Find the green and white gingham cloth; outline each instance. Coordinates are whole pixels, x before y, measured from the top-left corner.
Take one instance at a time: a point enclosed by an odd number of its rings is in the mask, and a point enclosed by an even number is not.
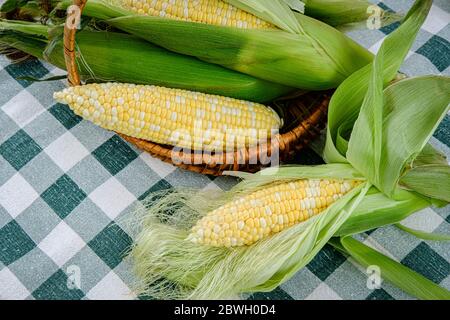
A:
[[[121,218],[133,211],[137,202],[152,191],[182,185],[200,188],[227,188],[235,182],[232,178],[214,178],[187,172],[155,159],[131,146],[115,135],[75,116],[66,105],[54,104],[52,93],[65,87],[62,81],[33,83],[17,78],[24,76],[43,78],[64,73],[48,64],[34,60],[12,65],[4,56],[0,56],[0,299],[138,299],[131,289],[134,280],[129,263],[123,259],[123,254],[132,242],[126,226],[121,223]],[[365,270],[327,245],[311,263],[289,281],[271,293],[251,295],[255,299],[407,299],[411,297],[386,282],[378,289],[369,289],[367,285],[368,276]],[[359,236],[362,240],[445,287],[450,289],[450,244],[441,242],[423,242],[393,227],[385,227]],[[429,15],[402,69],[407,75],[440,74],[450,76],[450,1],[436,0]],[[442,209],[427,209],[407,219],[405,225],[430,232],[450,233],[450,207]],[[350,36],[375,52],[386,35],[399,24],[377,30],[362,30],[350,32]],[[450,157],[450,117],[447,115],[431,142]],[[406,12],[413,0],[387,0],[381,5],[398,12]]]

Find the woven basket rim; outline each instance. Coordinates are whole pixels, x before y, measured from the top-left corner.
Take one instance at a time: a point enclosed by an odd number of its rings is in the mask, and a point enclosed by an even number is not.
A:
[[[252,172],[259,170],[263,165],[259,164],[255,165],[249,165],[251,159],[259,159],[262,154],[271,155],[277,147],[281,160],[287,159],[296,149],[300,150],[313,138],[319,133],[317,128],[324,124],[324,119],[326,115],[330,97],[330,93],[323,93],[320,103],[312,111],[308,110],[308,115],[294,127],[290,130],[283,133],[279,133],[272,139],[272,143],[263,143],[256,147],[248,147],[233,151],[208,154],[194,150],[175,151],[173,146],[163,145],[149,141],[128,136],[118,133],[123,138],[130,143],[160,159],[186,169],[196,172],[213,175],[220,175],[225,171],[231,170],[235,171],[240,170]],[[76,61],[76,50],[75,41],[77,28],[74,28],[74,20],[69,21],[69,19],[80,19],[76,14],[80,15],[86,4],[87,0],[74,0],[72,4],[79,8],[79,12],[75,12],[70,17],[68,14],[64,28],[64,55],[66,67],[68,74],[68,81],[70,86],[76,86],[81,84],[81,81]],[[233,159],[233,164],[229,164],[225,159]],[[174,163],[173,159],[179,159],[182,163]]]

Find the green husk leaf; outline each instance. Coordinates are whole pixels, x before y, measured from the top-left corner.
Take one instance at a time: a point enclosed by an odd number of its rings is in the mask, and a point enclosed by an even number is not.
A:
[[[335,29],[319,21],[300,14],[294,14],[304,30],[304,34],[294,34],[278,30],[246,30],[172,20],[157,17],[139,16],[126,16],[106,21],[115,27],[145,39],[168,49],[182,54],[194,56],[202,60],[219,65],[270,81],[298,88],[309,90],[323,90],[336,87],[347,77],[354,72],[372,61],[372,54]]]
[[[297,243],[295,243],[287,260],[281,265],[276,273],[268,280],[264,283],[256,287],[247,289],[246,291],[272,291],[280,285],[291,278],[297,272],[308,264],[352,214],[355,208],[361,203],[371,184],[365,183],[355,189],[331,206],[318,216],[317,222],[311,223],[304,232],[298,235]],[[291,238],[295,238],[298,233],[296,232],[291,234]]]
[[[325,22],[328,24],[335,26],[341,25],[368,19],[369,17],[368,8],[373,4],[367,1],[363,0],[304,0],[305,4],[305,14]]]
[[[418,238],[423,240],[434,241],[450,241],[450,235],[439,233],[430,233],[419,230],[413,229],[405,226],[401,224],[395,224],[395,226],[401,230],[411,234]]]
[[[305,4],[303,1],[295,0],[284,0],[284,1],[292,10],[297,12],[300,13],[304,13],[305,8]]]
[[[427,144],[422,150],[420,154],[415,158],[411,164],[412,169],[413,168],[418,167],[426,165],[446,165],[448,164],[448,160],[446,156],[440,151],[436,149],[431,145]]]
[[[0,12],[5,13],[6,13],[10,12],[19,8],[25,3],[26,3],[26,0],[7,0],[1,5],[0,10]]]
[[[450,300],[450,292],[405,266],[386,256],[350,237],[341,239],[342,245],[349,254],[353,258],[359,263],[366,267],[373,265],[379,266],[381,270],[381,277],[386,280],[394,284],[411,295],[421,299],[432,300],[436,299],[443,300]]]
[[[396,193],[397,196],[395,200],[388,197],[373,187],[354,211],[353,213],[336,233],[335,236],[346,236],[360,233],[400,222],[412,214],[418,211],[429,207],[431,204],[429,200],[415,193],[409,192],[405,190],[398,190]]]
[[[275,180],[280,181],[302,179],[348,179],[365,180],[365,178],[357,171],[348,164],[326,164],[328,165],[309,166],[287,165],[279,167],[274,167],[268,168],[253,174],[242,172],[225,172],[224,174],[245,179],[233,188],[234,191],[255,189],[265,184],[271,183]]]
[[[347,140],[347,137],[338,135],[349,131],[340,129],[343,127],[347,129],[352,127],[358,116],[367,91],[369,82],[372,72],[372,65],[370,64],[359,70],[354,73],[343,82],[336,91],[330,102],[328,118],[327,139],[323,156],[327,163],[343,163],[347,162],[345,155],[347,151],[346,144],[341,142],[339,147],[335,144],[338,139]],[[385,39],[380,49],[383,53],[382,76],[384,85],[388,84],[395,76],[399,68],[407,54],[421,26],[425,20],[430,8],[432,4],[432,0],[417,0],[400,26]]]
[[[381,191],[388,195],[393,196],[401,176],[406,168],[425,146],[440,123],[450,109],[450,78],[433,76],[406,79],[393,84],[384,91],[385,104],[370,104],[362,107],[361,113],[356,123],[352,133],[347,154],[347,159],[355,168],[361,172]],[[407,174],[415,174],[415,178],[408,179],[418,182],[420,172],[427,183],[434,183],[434,188],[421,185],[417,186],[428,193],[433,192],[438,194],[443,193],[437,187],[441,182],[438,178],[448,177],[448,165],[436,170],[419,169]],[[376,112],[381,113],[377,118],[371,115]],[[381,51],[377,58],[382,56]]]
[[[374,23],[379,23],[379,27],[385,26],[401,19],[400,15],[391,12],[387,12],[374,4],[366,0],[304,0],[305,4],[305,14],[315,18],[333,26],[339,26],[341,30],[342,26],[346,29],[358,27],[360,28],[369,26],[372,27],[378,27],[377,25],[368,25],[372,20],[370,19],[378,19]]]
[[[450,166],[446,165],[423,165],[425,166],[420,166],[407,171],[400,179],[400,185],[405,187],[409,190],[414,191],[432,198],[438,199],[443,201],[450,202]]]
[[[290,5],[298,9],[302,2],[298,0],[223,0],[234,6],[250,13],[258,17],[275,25],[281,29],[293,33],[301,33],[301,27],[290,9]]]
[[[9,32],[11,31],[18,32],[33,36],[40,39],[44,40],[48,40],[48,27],[38,23],[24,21],[20,21],[0,19],[0,34]]]

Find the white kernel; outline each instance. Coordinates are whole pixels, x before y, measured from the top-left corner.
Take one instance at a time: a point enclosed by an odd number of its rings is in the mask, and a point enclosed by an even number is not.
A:
[[[243,221],[238,221],[237,226],[239,230],[242,230],[244,228],[245,224]]]
[[[123,105],[124,103],[124,98],[123,97],[119,97],[117,100],[118,105]]]
[[[90,97],[94,99],[97,99],[98,98],[98,94],[96,90],[92,90],[90,94]]]
[[[140,119],[143,120],[145,119],[145,112],[141,111],[140,114]]]
[[[267,224],[266,220],[264,218],[260,218],[260,225],[262,228],[266,228]]]
[[[214,233],[218,234],[219,233],[221,229],[219,225],[217,224],[215,224],[213,229]]]
[[[85,117],[89,117],[90,115],[89,110],[85,109],[83,111],[83,116]]]
[[[304,200],[300,200],[300,206],[301,210],[305,210],[306,208],[306,206]]]
[[[280,215],[278,217],[278,224],[282,225],[284,221],[283,222],[283,217],[284,216]]]
[[[76,100],[76,103],[80,105],[82,105],[84,101],[84,98],[80,96],[78,96]]]
[[[113,115],[117,115],[117,108],[115,107],[114,106],[111,110],[111,114]]]
[[[270,207],[268,206],[266,206],[265,209],[265,211],[267,215],[272,215],[272,211]]]
[[[310,207],[312,208],[316,208],[316,203],[315,198],[311,198],[310,201]]]
[[[197,235],[201,238],[205,237],[204,236],[204,230],[200,228],[200,229],[197,230]]]
[[[231,243],[232,246],[236,246],[237,244],[237,239],[236,238],[232,238],[230,239]]]
[[[344,182],[343,184],[345,188],[346,191],[349,191],[351,188],[350,184],[348,182]]]
[[[174,123],[177,119],[177,113],[176,112],[172,112],[171,117],[171,119]]]
[[[312,195],[311,188],[305,188],[306,194],[306,196],[309,197],[307,198],[312,197]]]

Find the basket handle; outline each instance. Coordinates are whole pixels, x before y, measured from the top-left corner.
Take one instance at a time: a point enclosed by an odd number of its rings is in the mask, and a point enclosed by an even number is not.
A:
[[[81,17],[82,10],[84,9],[87,0],[74,0],[72,5],[67,9],[67,16],[66,21],[64,25],[64,54],[66,69],[68,73],[68,81],[71,86],[81,85],[81,83],[76,61],[75,36]]]

